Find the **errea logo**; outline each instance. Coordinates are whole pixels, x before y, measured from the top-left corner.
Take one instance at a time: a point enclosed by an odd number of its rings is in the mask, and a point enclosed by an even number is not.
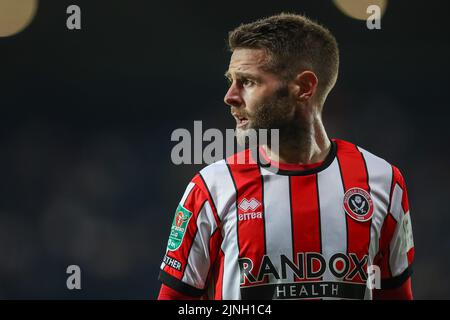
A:
[[[263,217],[261,209],[257,212],[254,211],[257,209],[261,206],[260,202],[254,198],[252,198],[248,200],[244,197],[239,204],[238,207],[245,213],[239,213],[238,217],[240,222],[241,221],[251,220],[258,219],[262,219]]]
[[[239,208],[245,212],[252,210],[253,211],[258,208],[261,204],[259,201],[254,198],[252,198],[249,200],[248,200],[245,198],[240,202],[239,207]]]

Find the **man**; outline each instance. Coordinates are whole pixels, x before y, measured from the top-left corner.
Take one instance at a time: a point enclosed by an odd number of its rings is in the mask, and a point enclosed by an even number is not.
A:
[[[282,14],[239,26],[229,34],[229,45],[232,55],[226,76],[231,83],[224,99],[237,123],[237,140],[244,140],[250,129],[279,129],[279,151],[275,151],[268,145],[262,145],[256,156],[249,148],[243,152],[245,157],[254,161],[239,165],[235,155],[206,167],[191,180],[178,206],[160,274],[162,284],[159,299],[370,299],[412,299],[411,282],[411,266],[414,250],[406,187],[400,171],[382,159],[351,143],[336,139],[329,139],[322,122],[322,111],[327,96],[337,80],[339,60],[337,42],[328,30],[302,15]],[[370,273],[370,280],[381,278],[381,289],[366,285]],[[270,166],[260,165],[259,157],[264,157]]]

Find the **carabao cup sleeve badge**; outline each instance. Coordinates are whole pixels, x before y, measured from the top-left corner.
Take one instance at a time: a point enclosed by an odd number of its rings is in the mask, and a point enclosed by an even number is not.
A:
[[[192,212],[191,212],[185,208],[180,204],[179,204],[175,213],[175,215],[172,223],[171,228],[168,244],[168,250],[173,251],[177,250],[181,245],[183,241],[187,228],[189,222],[192,216]]]

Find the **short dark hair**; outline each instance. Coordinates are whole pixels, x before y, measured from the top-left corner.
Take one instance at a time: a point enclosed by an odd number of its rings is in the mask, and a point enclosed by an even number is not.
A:
[[[238,48],[261,49],[266,51],[269,57],[269,61],[266,67],[268,71],[279,74],[285,80],[291,80],[299,71],[310,70],[316,74],[319,80],[318,87],[318,96],[322,105],[335,83],[337,78],[339,65],[339,51],[336,39],[327,28],[302,15],[286,13],[281,14],[261,19],[251,23],[243,24],[230,32],[228,38],[228,47],[231,52]]]

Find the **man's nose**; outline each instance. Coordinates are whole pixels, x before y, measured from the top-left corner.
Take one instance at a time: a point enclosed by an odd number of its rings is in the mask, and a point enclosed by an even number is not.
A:
[[[233,83],[229,88],[224,98],[224,102],[231,107],[235,107],[238,108],[242,106],[243,102],[243,100],[240,94],[240,92],[235,83]]]

